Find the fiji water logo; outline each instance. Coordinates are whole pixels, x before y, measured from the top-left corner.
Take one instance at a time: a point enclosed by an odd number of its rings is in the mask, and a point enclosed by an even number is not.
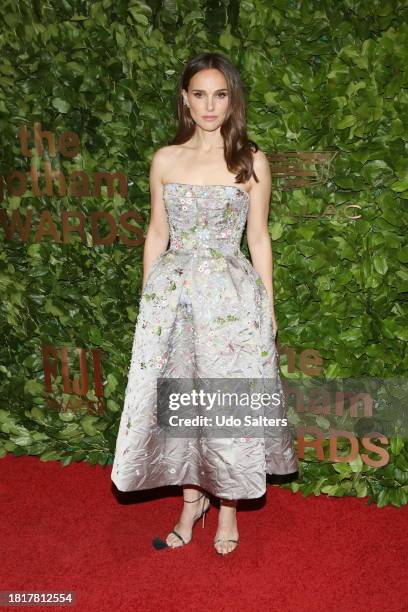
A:
[[[42,347],[44,374],[45,397],[48,407],[53,410],[62,411],[70,411],[79,413],[104,414],[104,391],[102,375],[101,354],[101,349],[93,348],[67,347],[69,346],[58,347],[47,345]]]

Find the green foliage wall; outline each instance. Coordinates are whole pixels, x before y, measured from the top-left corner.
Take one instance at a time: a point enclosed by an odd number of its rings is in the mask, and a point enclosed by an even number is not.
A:
[[[148,168],[154,151],[168,142],[175,130],[175,92],[178,75],[188,57],[206,50],[224,52],[238,65],[246,85],[249,133],[264,151],[337,151],[327,185],[285,192],[274,188],[270,219],[275,265],[275,297],[280,343],[300,350],[313,347],[321,352],[327,376],[379,377],[407,376],[407,253],[406,247],[408,184],[407,134],[408,120],[408,12],[404,1],[249,0],[224,2],[193,0],[27,2],[4,0],[1,21],[0,107],[1,175],[28,168],[17,138],[20,127],[38,122],[51,132],[73,131],[81,136],[81,153],[72,160],[57,155],[57,164],[67,175],[75,170],[123,172],[128,176],[128,197],[35,197],[32,192],[11,196],[7,191],[1,205],[3,222],[18,210],[23,220],[32,212],[32,227],[26,241],[16,233],[11,241],[1,228],[0,282],[1,292],[1,368],[0,453],[33,454],[44,460],[60,459],[66,466],[73,460],[111,464],[125,387],[140,293],[142,245],[130,247],[122,242],[120,231],[110,245],[93,244],[91,213],[106,211],[118,222],[123,211],[139,211],[142,217],[140,227],[145,230],[149,216]],[[370,496],[379,505],[402,505],[408,502],[408,442],[396,437],[387,449],[392,460],[382,469],[369,468],[358,458],[351,463],[317,462],[313,452],[305,454],[298,482],[284,485],[307,494]],[[43,345],[101,349],[105,405],[103,415],[50,410],[44,403]],[[81,211],[85,220],[85,242],[74,236],[64,243],[61,235],[63,211]],[[35,242],[40,214],[49,210],[58,233]],[[340,214],[346,203],[358,204],[361,218],[350,222]],[[330,203],[338,213],[330,219],[319,215]],[[73,358],[70,375],[79,369]],[[60,391],[64,403],[70,395]]]

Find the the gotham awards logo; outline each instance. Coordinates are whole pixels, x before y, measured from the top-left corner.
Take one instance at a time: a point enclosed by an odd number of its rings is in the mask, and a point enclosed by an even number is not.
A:
[[[65,198],[71,203],[72,199],[92,198],[96,199],[121,197],[123,201],[128,195],[127,176],[120,171],[112,172],[103,171],[87,172],[78,166],[82,163],[80,138],[76,132],[64,131],[58,137],[51,132],[42,129],[41,123],[36,122],[32,129],[25,125],[21,126],[18,132],[19,149],[22,156],[27,159],[29,165],[26,171],[16,169],[0,175],[0,203],[7,199],[8,207],[0,209],[0,223],[7,241],[18,240],[25,242],[40,242],[44,239],[66,244],[74,239],[90,246],[87,236],[91,235],[93,245],[110,245],[118,241],[127,246],[134,247],[143,244],[144,238],[142,229],[143,219],[137,210],[124,211],[116,218],[110,211],[100,210],[85,212],[81,210],[62,210],[54,204],[51,210],[38,210],[39,202],[43,205],[48,202],[47,198]],[[70,168],[69,172],[63,171],[61,161]],[[34,203],[35,208],[31,208],[25,203],[26,198],[29,204]],[[130,223],[131,219],[135,221],[137,225]]]
[[[59,412],[68,411],[76,413],[86,412],[92,414],[100,415],[104,413],[104,404],[101,359],[101,349],[92,349],[44,346],[42,350],[44,371],[45,397],[48,407]]]
[[[271,174],[278,192],[283,192],[298,189],[315,187],[325,184],[329,178],[329,172],[333,161],[338,153],[334,151],[289,151],[285,152],[279,152],[267,153],[267,157],[270,163]],[[360,212],[362,207],[358,204],[350,202],[343,204],[339,207],[329,203],[322,212],[316,213],[304,209],[298,217],[303,218],[338,219],[342,218],[348,221],[360,219],[362,216]],[[279,204],[279,198],[274,204]]]
[[[384,423],[378,421],[378,417],[374,411],[375,399],[379,391],[375,384],[367,385],[365,380],[356,380],[355,388],[346,380],[336,379],[331,380],[322,378],[323,360],[319,352],[314,349],[305,349],[298,353],[293,347],[278,347],[279,353],[286,356],[286,372],[289,378],[282,378],[285,402],[288,409],[294,416],[299,459],[318,461],[329,461],[333,463],[347,463],[361,460],[363,464],[376,468],[382,467],[391,461],[386,447],[390,438],[383,434]],[[300,372],[303,376],[292,376]],[[365,386],[368,392],[361,391]]]

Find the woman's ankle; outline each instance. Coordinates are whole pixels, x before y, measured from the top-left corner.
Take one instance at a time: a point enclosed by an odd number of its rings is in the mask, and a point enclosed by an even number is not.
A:
[[[189,504],[192,504],[201,500],[205,493],[205,492],[199,489],[192,487],[183,487],[183,501]]]

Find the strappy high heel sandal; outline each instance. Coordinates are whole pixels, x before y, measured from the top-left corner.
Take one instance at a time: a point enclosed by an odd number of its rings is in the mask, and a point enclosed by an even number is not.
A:
[[[185,541],[183,538],[174,528],[171,533],[175,534],[181,541],[183,543],[179,546],[170,546],[164,541],[160,538],[155,538],[152,543],[154,548],[158,550],[165,548],[169,548],[171,549],[176,548],[180,548],[185,545],[190,543],[192,539],[192,535],[189,541]],[[184,500],[185,503],[195,503],[203,497],[202,509],[200,515],[194,520],[192,528],[193,529],[196,522],[202,518],[202,526],[204,529],[205,523],[205,514],[209,511],[211,504],[208,504],[207,508],[203,508],[205,507],[205,501],[210,498],[203,492],[202,495],[195,500]]]
[[[222,555],[229,554],[235,550],[236,550],[237,546],[238,546],[239,538],[237,539],[218,538],[213,540],[214,545],[217,543],[220,542],[224,543],[228,542],[232,542],[238,545],[233,548],[233,549],[229,551],[224,553],[217,550],[218,549],[214,546],[217,553]],[[221,498],[220,502],[222,505],[224,501],[229,501],[227,500],[222,500]]]

